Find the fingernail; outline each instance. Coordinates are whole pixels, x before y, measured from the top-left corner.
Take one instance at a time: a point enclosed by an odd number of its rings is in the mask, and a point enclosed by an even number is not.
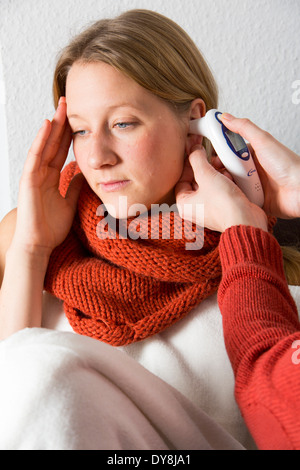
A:
[[[63,96],[61,96],[59,100],[58,106],[59,105],[63,104],[61,103],[66,103],[66,98]]]
[[[223,113],[221,116],[222,121],[223,119],[229,121],[230,121],[234,119],[234,116],[230,115],[232,114],[227,113]]]

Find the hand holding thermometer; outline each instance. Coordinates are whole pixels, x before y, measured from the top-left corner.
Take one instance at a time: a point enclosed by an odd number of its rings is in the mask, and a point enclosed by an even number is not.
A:
[[[230,172],[235,182],[248,198],[252,202],[261,207],[264,205],[264,196],[262,186],[254,162],[244,139],[239,135],[229,130],[222,122],[220,118],[222,113],[215,109],[210,109],[203,118],[190,121],[190,133],[202,135],[210,140],[218,156],[227,170]]]

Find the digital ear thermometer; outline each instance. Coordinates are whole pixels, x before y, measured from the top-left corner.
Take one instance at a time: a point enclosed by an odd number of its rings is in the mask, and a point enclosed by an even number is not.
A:
[[[210,109],[203,118],[192,120],[190,123],[190,133],[202,135],[210,140],[217,154],[225,167],[231,174],[235,182],[248,198],[252,202],[261,207],[264,205],[264,196],[262,186],[252,157],[245,141],[240,135],[229,130],[222,122],[220,118],[222,113],[215,109]]]

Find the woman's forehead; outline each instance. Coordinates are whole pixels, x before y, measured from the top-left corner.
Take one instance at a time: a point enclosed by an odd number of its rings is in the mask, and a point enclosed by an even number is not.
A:
[[[86,109],[91,109],[97,106],[112,112],[117,109],[126,108],[130,108],[140,112],[146,112],[154,107],[157,108],[165,104],[162,100],[152,93],[141,86],[135,81],[115,68],[102,62],[86,64],[75,63],[70,70],[67,78],[66,87],[66,95],[68,106],[68,117],[77,117]]]

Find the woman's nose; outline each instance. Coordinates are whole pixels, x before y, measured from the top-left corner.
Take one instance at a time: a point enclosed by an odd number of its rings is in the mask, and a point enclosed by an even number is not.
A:
[[[112,144],[109,139],[106,139],[100,136],[94,136],[91,140],[88,157],[88,165],[93,169],[98,169],[103,166],[107,165],[114,166],[118,161],[118,156],[113,149]]]

